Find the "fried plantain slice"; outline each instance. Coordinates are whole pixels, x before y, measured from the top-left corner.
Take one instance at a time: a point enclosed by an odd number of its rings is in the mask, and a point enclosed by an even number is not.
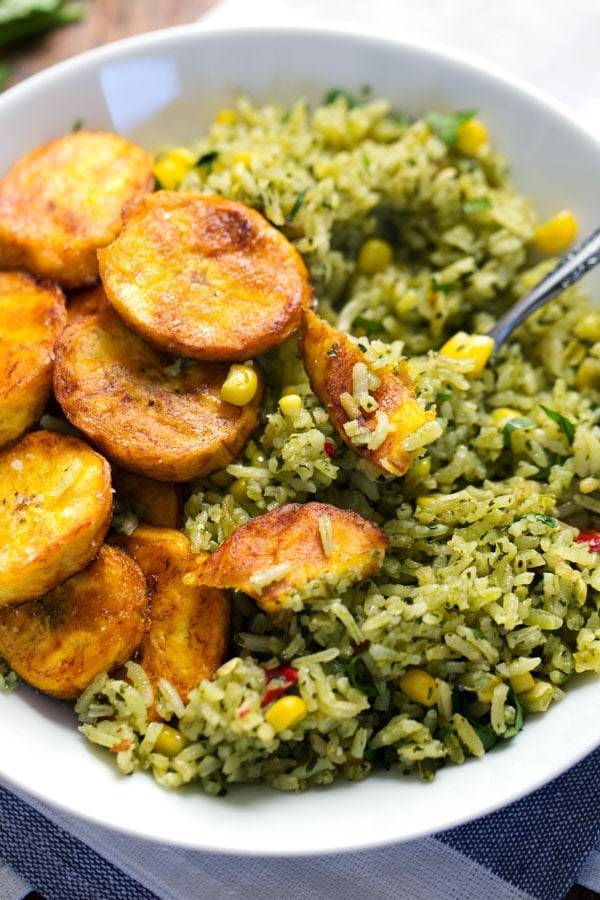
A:
[[[117,502],[122,501],[130,505],[134,513],[141,521],[153,526],[176,529],[180,526],[183,512],[183,505],[179,485],[155,481],[135,473],[129,472],[118,467],[113,467],[112,474],[112,480],[116,495]]]
[[[67,321],[70,323],[79,317],[96,313],[109,304],[101,284],[99,284],[93,288],[80,291],[73,296],[71,298],[67,308]]]
[[[259,373],[259,386],[253,399],[243,408],[221,401],[220,390],[229,370],[227,364],[197,363],[173,359],[155,350],[125,326],[108,305],[96,314],[78,317],[68,325],[57,344],[54,377],[55,395],[67,418],[113,460],[124,468],[160,481],[187,481],[225,467],[239,454],[257,424],[262,394],[262,378]]]
[[[373,434],[383,414],[387,417],[390,429],[387,435],[377,446],[370,449],[367,443],[359,445],[353,443],[344,426],[353,419],[342,403],[343,395],[353,395],[354,367],[358,364],[365,364],[365,358],[356,344],[344,333],[334,328],[310,310],[304,313],[300,341],[300,350],[313,391],[326,409],[332,423],[345,443],[361,456],[388,475],[402,476],[408,469],[415,454],[403,449],[403,443],[408,436],[435,419],[435,412],[423,410],[416,400],[414,386],[406,367],[402,365],[395,371],[379,370],[375,373],[380,385],[369,392],[376,402],[376,409],[369,413],[359,408],[358,427]]]
[[[117,134],[97,131],[79,131],[58,138],[30,152],[12,167],[0,183],[0,268],[26,268],[38,276],[52,279],[67,287],[76,287],[94,283],[98,274],[96,251],[114,240],[121,227],[121,214],[123,205],[153,189],[152,159],[146,151]]]
[[[240,203],[218,197],[186,192],[160,191],[129,206],[125,212],[123,229],[116,240],[98,254],[102,281],[108,297],[121,317],[136,331],[161,348],[188,357],[204,360],[248,360],[285,341],[299,327],[302,310],[312,302],[307,270],[299,254],[286,238],[256,211]]]
[[[103,671],[108,671],[128,660],[139,646],[144,633],[148,600],[145,579],[137,564],[126,554],[115,548],[103,546],[94,560],[83,570],[41,598],[15,608],[0,608],[0,653],[17,674],[36,689],[59,699],[76,699]]]
[[[110,467],[106,460],[79,439],[53,431],[36,431],[0,453],[0,606],[23,603],[44,594],[85,567],[98,552],[110,523],[112,508]]]
[[[389,544],[387,536],[375,525],[354,512],[339,509],[328,504],[314,502],[306,504],[287,504],[238,527],[213,554],[200,563],[197,576],[202,584],[241,591],[254,598],[267,613],[274,614],[287,607],[297,608],[296,600],[327,587],[342,590],[374,573],[381,565]]]
[[[41,415],[50,393],[52,384],[53,351],[55,342],[66,322],[65,300],[61,290],[48,282],[39,284],[30,276],[21,272],[1,272],[0,277],[0,447],[20,437]]]
[[[230,620],[230,606],[222,591],[195,583],[194,574],[198,559],[191,551],[189,541],[181,532],[170,529],[139,526],[131,536],[119,535],[114,541],[129,553],[141,568],[147,580],[151,593],[150,626],[142,644],[140,662],[151,682],[155,691],[161,678],[167,679],[176,689],[185,703],[190,691],[203,679],[211,678],[224,659],[229,640]]]

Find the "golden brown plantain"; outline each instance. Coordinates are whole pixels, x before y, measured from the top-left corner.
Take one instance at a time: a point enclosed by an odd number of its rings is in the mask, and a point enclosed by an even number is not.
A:
[[[153,526],[165,528],[178,528],[181,524],[183,509],[181,494],[179,485],[155,481],[135,473],[129,472],[118,467],[113,467],[112,474],[112,480],[117,499],[130,504],[135,514],[141,521]]]
[[[109,132],[79,131],[56,139],[30,152],[12,167],[0,183],[0,267],[25,268],[39,276],[52,279],[67,287],[76,287],[94,283],[98,274],[96,251],[114,240],[121,227],[121,214],[123,205],[153,189],[152,160],[148,153],[123,137]]]
[[[130,554],[145,574],[151,593],[150,625],[141,647],[140,662],[156,691],[159,680],[164,677],[173,685],[185,703],[189,693],[202,679],[211,678],[223,661],[229,641],[230,617],[229,603],[221,591],[193,583],[198,559],[191,551],[189,541],[181,532],[170,529],[141,526],[130,536],[120,535],[113,540]],[[184,576],[191,577],[191,583],[184,583]]]
[[[47,282],[38,284],[31,276],[21,272],[1,272],[0,277],[0,447],[18,438],[40,417],[51,391],[54,343],[66,323],[65,301],[61,289]]]
[[[322,585],[337,587],[343,582],[346,586],[369,576],[379,569],[389,544],[387,536],[374,524],[355,513],[326,504],[313,502],[306,504],[288,504],[251,520],[237,528],[213,554],[200,563],[197,574],[202,584],[241,591],[254,598],[267,613],[273,614],[284,608],[292,596]]]
[[[71,296],[67,309],[67,321],[70,323],[79,317],[96,313],[109,304],[107,300],[102,286],[99,284],[93,288],[80,291]]]
[[[176,362],[148,345],[138,336],[126,328],[108,305],[93,315],[78,317],[68,325],[57,344],[54,383],[56,397],[68,419],[113,460],[125,468],[159,481],[187,481],[225,467],[239,454],[257,425],[262,395],[262,378],[259,373],[259,387],[253,399],[243,408],[221,401],[220,390],[229,370],[227,364]]]
[[[52,431],[36,431],[0,453],[0,606],[22,603],[42,595],[84,568],[98,552],[110,523],[112,508],[111,476],[108,462],[79,439]]]
[[[163,350],[202,360],[248,360],[285,341],[299,327],[302,310],[311,303],[311,292],[306,267],[294,247],[262,215],[242,204],[218,197],[186,192],[160,191],[129,206],[125,212],[123,229],[118,238],[98,254],[101,276],[109,300],[128,325]]]
[[[305,311],[303,319],[300,341],[300,349],[313,391],[326,409],[333,425],[344,442],[373,465],[389,475],[402,476],[408,470],[414,454],[402,448],[404,440],[422,426],[435,419],[434,411],[424,411],[416,401],[413,383],[405,367],[401,367],[395,372],[378,370],[376,374],[380,381],[379,387],[369,392],[377,402],[379,411],[387,415],[392,429],[378,449],[368,449],[367,445],[355,446],[343,427],[351,419],[340,400],[341,394],[353,392],[353,368],[358,363],[366,363],[363,354],[347,335],[331,326],[311,311]],[[359,423],[372,431],[376,428],[376,414],[361,411]]]
[[[103,546],[94,560],[83,570],[41,598],[15,608],[0,609],[0,653],[23,680],[42,692],[61,699],[76,699],[103,671],[108,671],[128,660],[139,646],[144,632],[148,599],[145,580],[138,566],[129,556],[115,548]]]

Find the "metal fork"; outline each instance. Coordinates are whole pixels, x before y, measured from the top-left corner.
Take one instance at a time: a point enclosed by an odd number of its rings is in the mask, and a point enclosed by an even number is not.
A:
[[[496,350],[523,321],[535,311],[580,279],[600,262],[600,227],[577,245],[559,261],[556,267],[501,317],[497,323],[487,334],[494,339]]]

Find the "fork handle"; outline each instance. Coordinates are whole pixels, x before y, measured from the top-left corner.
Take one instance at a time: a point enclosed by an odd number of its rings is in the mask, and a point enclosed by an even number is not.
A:
[[[600,227],[577,245],[559,261],[555,268],[501,317],[497,323],[488,333],[494,340],[496,350],[521,323],[535,311],[583,277],[588,272],[600,263]]]

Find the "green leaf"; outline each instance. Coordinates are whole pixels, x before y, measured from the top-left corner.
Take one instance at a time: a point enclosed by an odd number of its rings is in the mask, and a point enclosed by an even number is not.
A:
[[[557,424],[560,429],[566,436],[570,444],[572,444],[575,434],[575,425],[569,420],[556,411],[548,408],[541,404],[540,405],[541,409]]]
[[[211,168],[213,163],[219,157],[219,152],[215,150],[206,153],[200,156],[195,163],[195,167],[206,168]]]
[[[476,115],[477,110],[466,110],[450,114],[434,111],[430,111],[425,114],[424,119],[431,130],[442,140],[450,146],[456,143],[458,139],[460,126],[471,119]]]
[[[384,329],[382,323],[359,316],[358,316],[353,320],[352,327],[354,329],[362,329],[369,335],[381,333]]]
[[[503,437],[503,444],[505,448],[510,448],[512,444],[512,434],[514,430],[529,428],[533,427],[536,424],[531,420],[524,417],[515,417],[507,422],[502,429]]]
[[[492,208],[492,201],[486,196],[481,196],[464,202],[463,207],[463,211],[467,214],[477,213]]]
[[[3,88],[10,74],[10,67],[8,63],[0,60],[0,91]]]
[[[546,450],[546,456],[548,460],[548,465],[542,468],[538,468],[538,471],[534,474],[527,477],[531,480],[542,482],[547,482],[549,478],[552,467],[556,464],[557,459],[557,455],[554,453]]]
[[[78,21],[84,16],[84,7],[82,3],[66,3],[61,0],[4,0],[0,4],[0,47],[7,46],[16,42],[59,26]]]
[[[81,130],[84,126],[84,120],[81,118],[79,118],[74,121],[70,132],[75,133]]]
[[[490,724],[482,724],[472,720],[468,720],[479,737],[483,745],[485,752],[487,752],[493,748],[499,740],[498,736]]]
[[[449,284],[441,283],[437,282],[435,278],[432,278],[432,291],[439,292],[445,294],[449,294],[453,290],[454,286],[453,284]]]
[[[330,105],[334,103],[339,99],[343,99],[349,110],[361,104],[361,101],[356,98],[348,92],[342,89],[335,88],[328,91],[325,95],[322,101],[323,105]]]
[[[550,527],[554,528],[558,527],[559,522],[556,518],[552,516],[532,513],[526,514],[515,517],[515,521],[529,518],[534,519],[543,523]]]
[[[362,652],[354,656],[350,661],[343,663],[345,671],[350,682],[353,687],[361,692],[371,699],[377,696],[378,690],[371,673],[364,661],[364,657],[369,651],[364,649]]]
[[[525,717],[524,710],[512,688],[509,688],[507,698],[510,705],[514,706],[516,713],[513,725],[509,726],[503,734],[502,738],[507,740],[512,738],[521,731],[524,725]]]
[[[437,393],[435,400],[436,404],[441,405],[445,402],[452,400],[452,394],[448,393]]]
[[[305,189],[298,194],[292,207],[289,213],[286,218],[286,222],[292,222],[295,218],[302,206],[305,198],[308,192],[308,189]]]

